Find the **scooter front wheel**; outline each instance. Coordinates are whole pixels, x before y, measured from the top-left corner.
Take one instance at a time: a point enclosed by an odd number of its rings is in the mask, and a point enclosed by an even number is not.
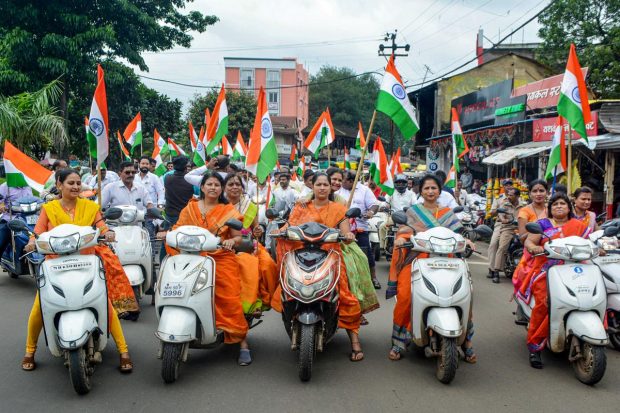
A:
[[[68,352],[68,365],[71,382],[76,392],[81,395],[87,394],[91,390],[92,384],[90,378],[92,374],[92,368],[89,364],[86,358],[86,352],[84,348],[79,348],[81,349],[73,350]]]
[[[598,383],[603,378],[606,368],[606,355],[604,346],[597,346],[586,342],[580,341],[580,347],[581,357],[571,363],[576,377],[581,382],[588,385],[592,385]]]
[[[309,381],[311,377],[313,361],[316,351],[316,336],[315,325],[300,324],[300,331],[299,356],[298,367],[299,377],[301,381]]]
[[[163,343],[162,354],[162,367],[161,374],[165,383],[172,383],[176,381],[178,377],[181,360],[181,357],[183,349],[183,344],[169,343]]]
[[[458,365],[458,353],[456,339],[452,338],[441,337],[441,349],[439,357],[437,359],[436,372],[436,376],[439,381],[445,384],[449,384],[454,379]]]

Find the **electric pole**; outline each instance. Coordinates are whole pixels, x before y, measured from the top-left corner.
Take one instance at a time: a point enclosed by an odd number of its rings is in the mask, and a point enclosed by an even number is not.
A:
[[[393,55],[395,59],[398,56],[407,57],[410,49],[410,45],[408,44],[401,46],[396,43],[397,32],[396,28],[393,33],[386,33],[384,38],[384,42],[387,42],[391,40],[391,45],[389,44],[386,45],[382,44],[379,45],[378,55],[386,57]],[[393,155],[394,151],[394,124],[390,119],[390,151]],[[405,53],[397,53],[399,49],[404,49]],[[391,50],[390,52],[386,54],[386,50]],[[369,140],[372,137],[368,137]]]

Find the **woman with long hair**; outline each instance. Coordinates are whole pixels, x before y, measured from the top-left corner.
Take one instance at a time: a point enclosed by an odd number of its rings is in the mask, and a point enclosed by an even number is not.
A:
[[[585,223],[591,231],[595,231],[598,227],[596,220],[596,214],[589,210],[592,203],[592,196],[593,192],[591,188],[584,186],[576,189],[573,196],[574,202],[574,217],[579,220]]]

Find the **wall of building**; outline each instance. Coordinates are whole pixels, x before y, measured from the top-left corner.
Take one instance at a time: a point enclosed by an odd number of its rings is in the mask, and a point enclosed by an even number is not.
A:
[[[436,105],[437,113],[435,120],[435,131],[441,131],[449,129],[451,103],[453,99],[510,78],[514,79],[513,88],[521,86],[534,81],[542,79],[548,76],[546,67],[534,61],[514,55],[507,55],[458,75],[453,76],[445,80],[438,82]]]

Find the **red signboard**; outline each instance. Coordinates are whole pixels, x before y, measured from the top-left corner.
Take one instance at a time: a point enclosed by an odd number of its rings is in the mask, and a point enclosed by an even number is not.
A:
[[[514,97],[523,95],[527,95],[527,110],[531,110],[556,106],[559,97],[562,79],[564,75],[560,74],[555,76],[543,79],[514,89],[512,95]],[[582,72],[585,78],[587,74],[588,68],[582,68]]]
[[[533,141],[551,141],[554,133],[557,121],[557,117],[549,117],[551,118],[535,119],[533,122]],[[592,121],[586,125],[587,136],[598,136],[598,111],[592,111]],[[581,137],[573,130],[573,139],[578,139]],[[568,124],[565,122],[565,131],[568,132]]]

